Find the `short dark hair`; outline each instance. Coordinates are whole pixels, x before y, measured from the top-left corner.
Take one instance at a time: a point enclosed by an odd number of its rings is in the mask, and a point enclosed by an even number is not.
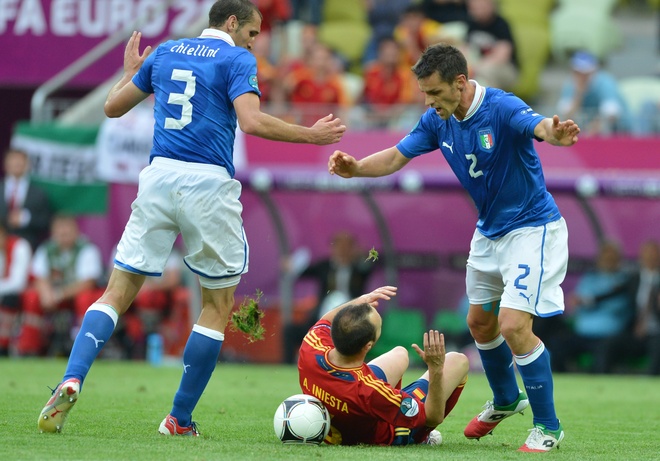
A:
[[[255,10],[262,19],[262,15],[256,5],[249,0],[217,0],[212,6],[209,12],[209,27],[218,27],[223,25],[231,15],[236,16],[240,27],[245,23],[250,22],[253,18]]]
[[[343,355],[350,356],[357,354],[368,342],[376,340],[376,328],[369,318],[373,308],[367,303],[361,304],[353,304],[346,307],[339,311],[333,320],[332,325],[331,334],[334,345],[337,351]]]
[[[412,70],[418,79],[426,78],[437,72],[441,80],[445,82],[450,83],[454,81],[458,75],[463,75],[468,76],[468,67],[466,59],[462,52],[455,47],[445,43],[440,43],[430,46],[424,51]]]

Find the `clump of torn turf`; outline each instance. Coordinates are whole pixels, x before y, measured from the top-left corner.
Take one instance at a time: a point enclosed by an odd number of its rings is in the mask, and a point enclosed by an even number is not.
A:
[[[369,254],[366,260],[364,261],[370,261],[370,260],[374,262],[378,260],[379,253],[375,249],[373,246],[371,250],[369,250]]]
[[[235,312],[232,312],[230,328],[234,331],[240,331],[246,334],[251,343],[264,339],[265,329],[261,323],[261,319],[265,316],[265,312],[259,309],[259,302],[264,293],[257,289],[255,298],[246,297]]]

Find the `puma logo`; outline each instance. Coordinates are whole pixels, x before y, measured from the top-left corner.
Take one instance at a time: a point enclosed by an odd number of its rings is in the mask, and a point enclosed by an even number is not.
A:
[[[86,334],[85,332],[85,336],[90,338],[94,340],[95,344],[95,347],[98,348],[99,343],[102,343],[106,341],[102,340],[98,340],[91,332],[87,332]]]
[[[530,300],[533,295],[534,294],[531,294],[528,296],[521,292],[519,292],[519,295],[527,300],[528,304],[530,303]]]
[[[446,142],[443,141],[442,143],[442,147],[447,147],[453,155],[453,142],[451,145]]]

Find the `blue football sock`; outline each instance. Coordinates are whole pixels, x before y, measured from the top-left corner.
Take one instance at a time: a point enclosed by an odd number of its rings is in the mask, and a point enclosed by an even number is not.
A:
[[[513,363],[513,355],[504,338],[500,333],[497,338],[485,344],[475,343],[479,352],[483,367],[494,396],[493,403],[498,406],[507,406],[514,402],[518,397],[520,392],[516,378]]]
[[[191,425],[192,413],[208,383],[216,365],[224,338],[223,333],[198,325],[194,325],[184,350],[183,357],[183,365],[184,369],[179,388],[175,394],[172,410],[170,414],[176,418],[180,426],[185,427]]]
[[[85,314],[79,331],[77,335],[72,349],[64,376],[62,381],[72,378],[78,378],[81,382],[81,386],[93,362],[103,347],[111,336],[116,326],[118,318],[117,312],[110,305],[99,303],[95,303],[90,306]]]
[[[548,429],[553,430],[557,430],[559,426],[559,422],[556,415],[553,394],[553,381],[551,369],[549,352],[546,350],[543,342],[539,341],[538,345],[529,353],[522,356],[515,356],[514,358],[523,381],[533,412],[533,420],[534,424],[542,424]]]

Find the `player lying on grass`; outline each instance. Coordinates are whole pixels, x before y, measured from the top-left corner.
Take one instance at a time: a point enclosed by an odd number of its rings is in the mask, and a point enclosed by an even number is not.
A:
[[[445,353],[444,336],[435,329],[423,334],[423,350],[416,343],[412,346],[429,368],[421,377],[401,390],[401,380],[409,364],[408,352],[404,346],[398,346],[367,363],[365,358],[380,336],[383,321],[376,309],[380,300],[387,300],[396,295],[397,287],[384,286],[338,307],[324,315],[308,332],[300,349],[298,364],[300,385],[303,392],[316,397],[323,401],[332,416],[332,426],[325,443],[347,445],[365,444],[380,445],[405,445],[419,443],[438,445],[443,441],[440,433],[435,429],[456,404],[466,382],[469,365],[466,356],[455,352]]]

